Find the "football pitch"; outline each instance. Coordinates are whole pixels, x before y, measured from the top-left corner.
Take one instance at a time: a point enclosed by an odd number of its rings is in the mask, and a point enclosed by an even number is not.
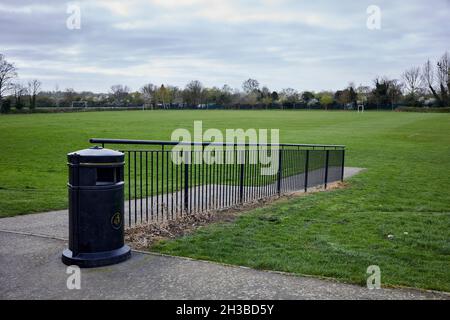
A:
[[[188,236],[172,241],[162,242],[150,249],[162,252],[259,268],[330,277],[363,284],[367,276],[364,270],[370,265],[380,265],[383,285],[401,285],[450,291],[450,115],[442,114],[388,112],[364,112],[284,111],[200,111],[163,111],[98,112],[18,115],[0,116],[0,217],[67,208],[67,153],[90,146],[88,138],[107,138],[169,140],[173,130],[177,128],[193,129],[194,121],[203,120],[203,129],[270,128],[279,129],[281,142],[292,143],[346,144],[346,166],[363,167],[367,170],[350,180],[347,188],[278,202],[267,207],[253,210],[233,222],[207,226]]]

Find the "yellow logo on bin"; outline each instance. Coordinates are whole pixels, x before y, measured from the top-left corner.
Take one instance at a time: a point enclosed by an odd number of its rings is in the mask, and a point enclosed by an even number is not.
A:
[[[115,229],[119,229],[121,227],[122,223],[121,215],[118,211],[118,213],[116,213],[112,216],[111,221],[112,227]]]

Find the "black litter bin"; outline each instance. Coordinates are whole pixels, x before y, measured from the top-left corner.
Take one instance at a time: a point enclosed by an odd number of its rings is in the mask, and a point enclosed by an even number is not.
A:
[[[68,188],[69,192],[69,248],[62,253],[62,261],[67,265],[77,265],[81,267],[96,267],[114,264],[128,259],[131,255],[129,246],[124,245],[124,153],[99,147],[92,148],[78,151],[68,154],[69,178]]]

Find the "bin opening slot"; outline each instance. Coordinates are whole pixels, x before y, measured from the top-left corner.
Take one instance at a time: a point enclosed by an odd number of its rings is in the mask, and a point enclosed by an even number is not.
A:
[[[97,185],[106,184],[112,184],[117,182],[117,168],[97,168],[97,178],[96,183]]]

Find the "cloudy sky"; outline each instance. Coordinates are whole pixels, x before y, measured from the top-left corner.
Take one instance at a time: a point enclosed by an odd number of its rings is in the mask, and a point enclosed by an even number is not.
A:
[[[18,67],[20,79],[39,78],[43,83],[43,88],[53,90],[58,83],[60,89],[71,87],[77,90],[107,91],[112,84],[123,83],[137,91],[144,83],[171,84],[183,87],[189,80],[197,79],[207,86],[221,86],[226,83],[239,88],[244,80],[251,77],[275,90],[290,87],[300,90],[339,89],[351,81],[357,84],[369,84],[376,75],[384,75],[398,79],[403,70],[413,65],[421,65],[429,58],[434,60],[450,49],[450,0],[368,1],[364,0],[342,1],[261,0],[257,1],[213,0],[174,0],[78,1],[81,14],[80,29],[67,29],[67,19],[72,15],[66,11],[71,2],[56,0],[27,1],[19,0],[0,0],[0,52]],[[381,10],[381,29],[367,29],[369,5],[377,5]]]

